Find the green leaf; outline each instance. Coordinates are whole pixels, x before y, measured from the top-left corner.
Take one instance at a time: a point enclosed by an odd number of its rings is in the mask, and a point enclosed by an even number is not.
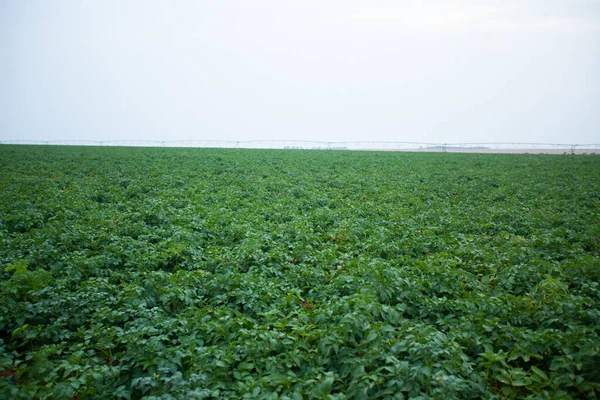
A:
[[[335,379],[333,376],[327,376],[312,390],[312,395],[318,398],[322,398],[323,397],[331,392],[331,389]]]
[[[549,380],[549,379],[545,372],[535,366],[531,366],[531,371],[532,371],[537,375],[545,380]]]

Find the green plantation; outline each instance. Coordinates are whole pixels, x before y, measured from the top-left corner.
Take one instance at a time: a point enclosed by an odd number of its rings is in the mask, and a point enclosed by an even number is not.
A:
[[[364,399],[599,398],[600,391],[600,156],[574,156],[269,150],[23,146],[0,146],[0,398],[249,399]]]

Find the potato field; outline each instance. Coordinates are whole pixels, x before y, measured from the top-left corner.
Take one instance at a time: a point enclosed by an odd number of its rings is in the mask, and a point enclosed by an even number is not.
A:
[[[600,156],[214,149],[33,146],[0,145],[0,399],[425,399],[600,398]]]

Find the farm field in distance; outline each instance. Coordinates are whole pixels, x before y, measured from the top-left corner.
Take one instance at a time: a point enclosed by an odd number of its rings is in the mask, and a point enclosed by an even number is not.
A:
[[[363,399],[599,398],[600,384],[600,156],[153,148],[30,146],[1,145],[0,150],[0,398],[247,399]]]

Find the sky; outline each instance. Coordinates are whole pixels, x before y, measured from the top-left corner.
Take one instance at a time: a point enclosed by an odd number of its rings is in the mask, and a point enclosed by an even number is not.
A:
[[[600,143],[600,0],[497,0],[479,1],[343,0],[170,1],[0,0],[0,140],[242,140],[396,141],[401,142],[458,143],[515,142],[524,143]]]

